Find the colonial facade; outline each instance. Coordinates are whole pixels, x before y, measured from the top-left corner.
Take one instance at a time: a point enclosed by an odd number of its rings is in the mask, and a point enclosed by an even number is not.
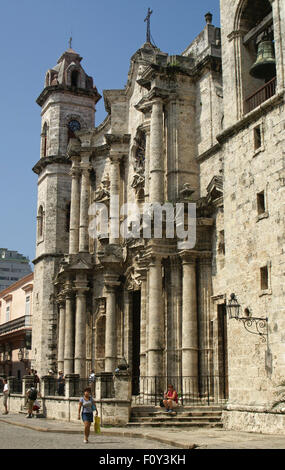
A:
[[[11,376],[21,379],[27,373],[25,369],[30,368],[31,362],[32,320],[31,322],[33,295],[33,273],[30,273],[7,288],[0,292],[0,375]]]
[[[34,292],[33,365],[42,376],[50,368],[63,369],[65,374],[76,373],[85,378],[92,368],[97,372],[113,372],[123,358],[128,363],[134,379],[132,393],[139,393],[140,377],[179,379],[182,393],[190,395],[202,395],[206,377],[227,403],[229,423],[239,413],[261,412],[271,406],[276,386],[285,375],[284,317],[284,165],[285,141],[284,81],[285,65],[285,5],[279,0],[221,0],[221,29],[212,25],[212,15],[207,13],[205,30],[179,55],[170,56],[147,42],[132,56],[126,87],[122,90],[104,90],[103,95],[108,117],[96,128],[94,118],[95,105],[101,97],[81,65],[81,56],[69,48],[46,74],[45,88],[37,100],[42,109],[41,157],[33,169],[38,175],[38,226]],[[192,249],[178,245],[178,239],[165,236],[165,219],[161,236],[133,238],[106,229],[96,238],[93,229],[98,212],[95,203],[103,203],[108,211],[109,226],[124,223],[124,214],[115,211],[116,204],[136,204],[142,215],[144,203],[196,204],[196,244]]]

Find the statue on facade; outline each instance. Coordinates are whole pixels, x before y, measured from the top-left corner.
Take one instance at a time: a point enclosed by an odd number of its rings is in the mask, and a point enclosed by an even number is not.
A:
[[[109,175],[107,174],[106,176],[101,182],[98,188],[95,192],[94,202],[104,202],[109,201],[110,197],[110,184]]]

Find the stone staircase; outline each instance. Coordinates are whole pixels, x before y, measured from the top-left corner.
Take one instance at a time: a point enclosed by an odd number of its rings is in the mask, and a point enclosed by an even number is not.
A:
[[[132,407],[130,420],[127,424],[128,427],[167,427],[165,426],[174,427],[212,427],[219,428],[223,427],[221,420],[222,414],[222,410],[220,406],[178,406],[176,409],[176,413],[170,413],[158,406],[148,406],[141,405]]]

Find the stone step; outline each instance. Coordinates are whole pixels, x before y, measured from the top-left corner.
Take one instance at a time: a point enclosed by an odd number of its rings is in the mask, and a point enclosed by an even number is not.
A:
[[[38,413],[34,411],[33,412],[33,416],[37,418],[45,418],[45,416],[40,410]],[[21,409],[19,412],[19,414],[26,415],[28,414],[28,410],[26,409]]]
[[[197,417],[201,416],[201,417],[205,416],[214,417],[220,418],[222,416],[222,412],[213,411],[207,412],[190,412],[180,411],[179,408],[176,412],[176,414],[180,417]],[[166,411],[157,411],[153,412],[147,411],[132,411],[131,415],[134,417],[140,417],[157,416],[161,416],[166,414]]]
[[[210,422],[220,422],[220,418],[218,417],[211,417],[207,416],[201,417],[178,417],[178,416],[174,414],[172,415],[163,416],[157,417],[139,417],[141,418],[131,416],[130,421],[131,422],[158,422],[163,421],[167,422],[171,421],[188,422],[194,422],[198,421],[205,422],[203,421]]]
[[[223,424],[220,422],[199,421],[195,422],[189,421],[187,422],[173,421],[171,419],[171,422],[162,421],[156,422],[128,422],[126,426],[129,427],[164,427],[169,424],[169,427],[197,427],[222,428]]]
[[[222,407],[220,406],[186,406],[178,405],[177,410],[184,412],[208,412],[213,411],[218,412],[222,412]],[[161,411],[163,407],[157,406],[153,406],[141,405],[139,406],[135,405],[137,406],[132,406],[132,412],[143,412],[147,411],[154,412]]]

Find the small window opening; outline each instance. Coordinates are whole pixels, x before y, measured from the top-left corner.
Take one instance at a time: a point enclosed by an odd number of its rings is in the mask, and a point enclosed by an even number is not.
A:
[[[78,87],[79,76],[79,72],[77,70],[73,70],[75,71],[72,71],[71,76],[71,86],[74,87]]]
[[[261,126],[258,126],[254,128],[254,149],[256,150],[260,149],[262,144],[261,131]]]
[[[38,238],[41,238],[43,235],[44,217],[44,213],[43,208],[44,207],[40,206],[38,212],[38,218],[37,216],[38,222]]]
[[[257,196],[257,209],[258,215],[264,214],[264,213],[266,209],[265,204],[265,195],[263,190],[262,192],[258,193]]]
[[[265,267],[260,268],[260,274],[261,286],[261,290],[267,290],[268,288],[268,266],[263,266]]]
[[[43,142],[42,153],[43,157],[46,157],[47,155],[47,124],[45,123],[43,130],[42,136]]]

